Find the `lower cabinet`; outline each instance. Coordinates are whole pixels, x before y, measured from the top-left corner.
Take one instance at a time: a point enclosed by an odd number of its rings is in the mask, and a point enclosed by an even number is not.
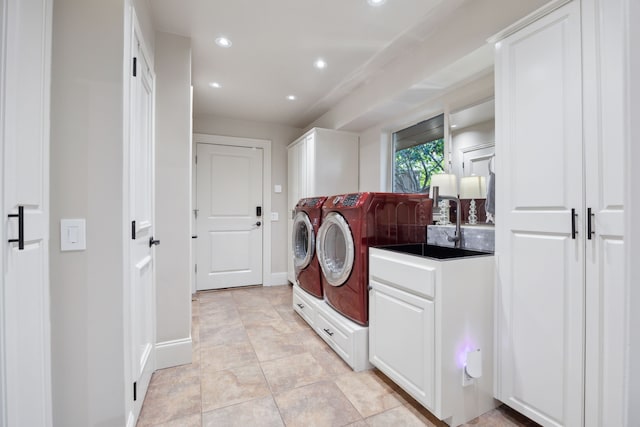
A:
[[[440,260],[370,247],[369,278],[369,361],[440,419],[451,425],[460,425],[495,407],[498,403],[493,398],[493,314],[494,256],[482,256]],[[480,355],[480,375],[472,379],[465,375],[465,366],[468,354]]]
[[[434,408],[435,365],[434,338],[434,301],[378,282],[372,281],[370,295],[370,361],[426,407]]]

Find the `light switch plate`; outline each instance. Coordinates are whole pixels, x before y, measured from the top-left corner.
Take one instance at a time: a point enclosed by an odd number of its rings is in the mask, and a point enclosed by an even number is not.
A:
[[[281,193],[282,191],[282,186],[278,184],[277,184],[275,185],[274,186],[274,193]]]
[[[60,233],[61,251],[77,251],[86,250],[86,223],[85,219],[62,219],[60,226]]]
[[[271,221],[279,221],[279,213],[277,212],[271,212]]]

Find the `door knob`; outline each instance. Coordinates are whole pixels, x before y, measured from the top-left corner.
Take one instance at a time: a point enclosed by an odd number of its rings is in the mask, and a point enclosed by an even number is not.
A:
[[[159,245],[160,244],[160,240],[154,240],[153,236],[149,238],[149,247],[151,247],[155,245]]]
[[[254,224],[258,227],[262,226],[261,225],[261,222],[259,221]]]

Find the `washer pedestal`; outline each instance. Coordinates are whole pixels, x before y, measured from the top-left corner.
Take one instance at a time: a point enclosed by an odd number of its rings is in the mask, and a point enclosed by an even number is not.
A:
[[[373,368],[369,361],[368,328],[357,324],[338,313],[323,300],[315,299],[297,286],[293,285],[293,308],[338,355],[356,372]]]

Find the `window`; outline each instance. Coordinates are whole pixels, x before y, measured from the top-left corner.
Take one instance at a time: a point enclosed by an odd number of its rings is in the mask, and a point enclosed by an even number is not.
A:
[[[394,151],[393,162],[393,191],[404,193],[428,193],[432,174],[444,172],[445,161],[444,138],[444,113],[393,134]]]

